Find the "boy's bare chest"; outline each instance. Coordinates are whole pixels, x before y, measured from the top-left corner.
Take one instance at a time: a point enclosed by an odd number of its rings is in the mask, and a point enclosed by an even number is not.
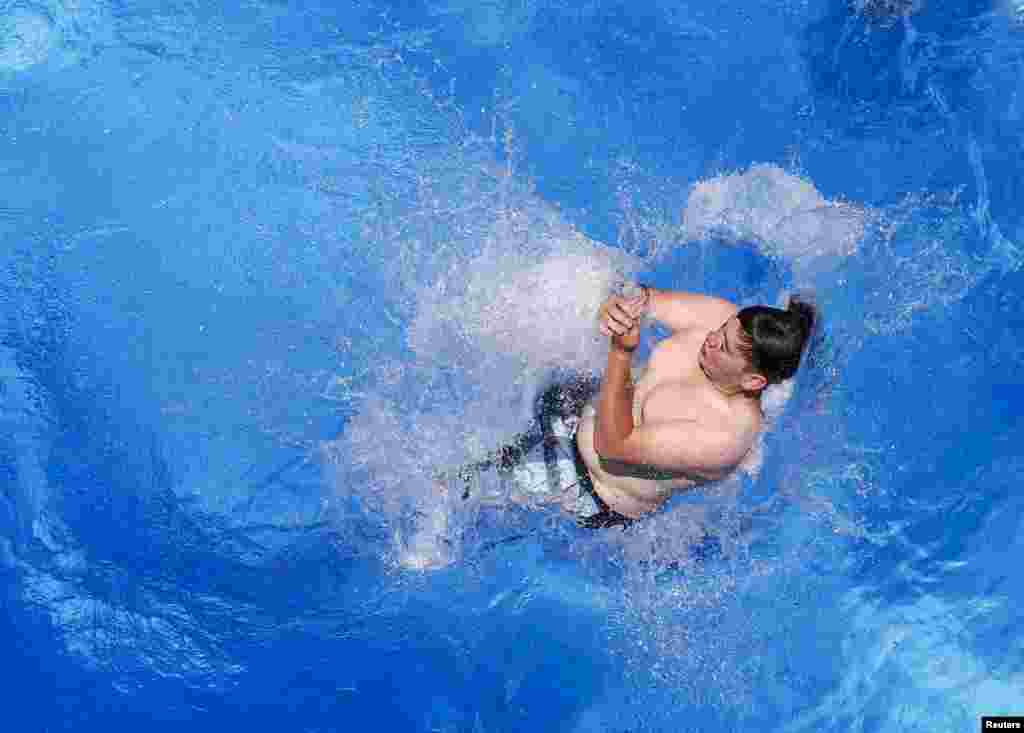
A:
[[[723,407],[720,399],[700,369],[698,362],[698,354],[706,334],[702,331],[675,335],[659,343],[652,353],[643,376],[636,385],[636,398],[640,407],[642,421],[687,420],[701,421],[714,418],[722,413]]]

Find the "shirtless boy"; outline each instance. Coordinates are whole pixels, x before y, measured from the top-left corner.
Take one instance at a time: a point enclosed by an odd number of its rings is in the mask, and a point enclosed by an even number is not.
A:
[[[636,297],[612,296],[600,307],[599,329],[610,338],[606,369],[596,401],[583,412],[576,437],[579,453],[590,477],[590,490],[601,512],[588,520],[588,527],[624,524],[658,508],[673,492],[724,477],[741,463],[754,444],[762,424],[761,397],[764,388],[794,375],[813,323],[814,309],[807,303],[793,299],[786,310],[759,305],[740,309],[720,298],[641,287]],[[673,334],[656,345],[641,377],[633,384],[633,354],[639,342],[641,320],[647,315],[671,329]]]

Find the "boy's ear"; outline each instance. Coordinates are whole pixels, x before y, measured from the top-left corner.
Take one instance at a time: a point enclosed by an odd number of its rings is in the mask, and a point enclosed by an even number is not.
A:
[[[758,391],[767,386],[767,379],[761,373],[751,373],[743,376],[741,383],[745,391],[752,392]]]

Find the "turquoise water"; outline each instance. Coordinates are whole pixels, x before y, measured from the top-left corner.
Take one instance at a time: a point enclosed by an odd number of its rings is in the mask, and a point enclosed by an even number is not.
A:
[[[1022,245],[1021,193],[1024,9],[1014,0],[991,2],[597,2],[243,3],[0,2],[0,255],[4,328],[0,354],[0,552],[7,711],[16,731],[248,726],[313,731],[706,731],[730,727],[782,731],[978,730],[980,715],[1024,714],[1020,552]],[[824,324],[796,381],[771,397],[771,425],[752,465],[731,480],[679,498],[630,531],[585,532],[551,508],[461,501],[435,477],[502,444],[529,424],[535,394],[561,373],[599,370],[604,356],[591,315],[609,289],[628,277],[757,303],[813,291]]]

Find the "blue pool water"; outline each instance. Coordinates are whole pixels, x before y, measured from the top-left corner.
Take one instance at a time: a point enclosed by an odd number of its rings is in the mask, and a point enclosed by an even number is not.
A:
[[[196,3],[88,0],[0,0],[0,301],[4,314],[0,359],[0,561],[5,731],[153,730],[440,731],[977,731],[981,715],[1024,714],[1022,386],[1024,7],[1018,0],[779,0],[737,3],[499,0]],[[461,501],[436,478],[508,440],[529,424],[533,397],[559,373],[599,370],[604,355],[591,318],[603,294],[630,277],[755,303],[812,291],[824,323],[790,391],[776,393],[758,463],[731,480],[682,497],[630,531],[584,532],[553,509]]]

